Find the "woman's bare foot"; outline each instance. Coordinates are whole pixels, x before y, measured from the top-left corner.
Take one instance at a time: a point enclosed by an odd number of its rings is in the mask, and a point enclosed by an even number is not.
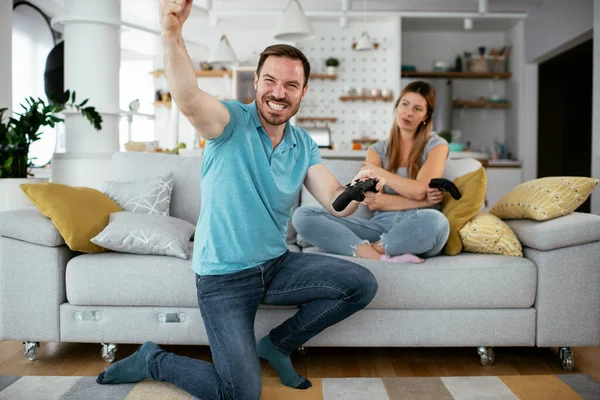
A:
[[[380,260],[382,256],[379,252],[372,248],[370,243],[363,243],[358,246],[357,247],[355,252],[354,253],[357,257],[369,259]]]
[[[376,241],[378,242],[372,243],[370,244],[372,248],[380,254],[385,254],[385,249],[381,246],[380,241]]]
[[[385,255],[381,256],[381,260],[383,261],[394,262],[415,263],[423,263],[425,260],[419,257],[412,254],[402,254],[404,255],[391,256],[387,256]]]

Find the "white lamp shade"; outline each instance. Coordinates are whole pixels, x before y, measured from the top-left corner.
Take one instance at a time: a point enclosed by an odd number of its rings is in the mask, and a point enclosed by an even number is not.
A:
[[[308,40],[314,38],[314,33],[311,26],[306,17],[301,6],[297,0],[290,0],[290,1],[287,7],[284,11],[283,15],[278,24],[277,30],[274,38],[278,40],[289,41],[295,41]]]
[[[372,41],[368,33],[367,32],[363,32],[361,37],[356,44],[355,50],[358,51],[362,51],[373,50],[374,46]]]
[[[219,41],[218,45],[214,49],[211,53],[208,62],[211,63],[236,63],[237,59],[225,35],[223,35]]]

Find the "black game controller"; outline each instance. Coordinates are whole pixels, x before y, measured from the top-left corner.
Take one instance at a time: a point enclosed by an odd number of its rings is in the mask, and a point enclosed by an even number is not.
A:
[[[351,201],[355,200],[361,202],[365,199],[364,192],[366,191],[377,192],[376,186],[378,182],[378,180],[374,178],[370,178],[363,181],[357,180],[350,184],[347,184],[344,192],[340,194],[332,204],[334,209],[339,212],[343,210],[348,206]]]
[[[447,179],[443,178],[435,178],[430,180],[429,187],[432,188],[436,188],[442,191],[448,191],[454,199],[458,200],[462,197],[461,193],[453,182]]]

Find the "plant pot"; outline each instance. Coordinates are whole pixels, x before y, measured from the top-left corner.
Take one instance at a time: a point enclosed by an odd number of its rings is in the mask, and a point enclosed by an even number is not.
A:
[[[4,178],[0,180],[0,212],[30,207],[34,206],[27,198],[20,188],[20,184],[33,184],[47,182],[49,178]]]
[[[337,75],[338,73],[338,67],[332,66],[326,66],[326,73],[332,75]]]

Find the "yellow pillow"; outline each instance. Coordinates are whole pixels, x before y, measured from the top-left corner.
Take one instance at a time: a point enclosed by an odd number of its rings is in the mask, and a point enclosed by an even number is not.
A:
[[[121,207],[105,194],[95,189],[84,187],[75,187],[54,183],[43,183],[41,184],[21,184],[20,186],[24,193],[43,215],[49,217],[64,239],[70,249],[86,253],[99,253],[107,250],[89,241],[102,231],[108,225],[110,213],[122,211]]]
[[[449,221],[450,227],[449,237],[443,249],[443,253],[449,255],[454,255],[459,254],[462,250],[462,244],[459,232],[467,222],[477,214],[483,206],[487,187],[487,175],[484,168],[482,167],[477,170],[461,176],[455,179],[454,183],[462,195],[461,199],[457,200],[453,199],[450,194],[446,194],[442,205],[442,211]]]
[[[502,219],[531,219],[539,221],[547,220],[572,213],[584,202],[598,183],[598,179],[585,177],[546,177],[524,182],[515,187],[498,201],[490,211],[494,215]]]
[[[522,247],[520,242],[510,227],[499,218],[487,212],[479,212],[475,217],[465,224],[463,228],[459,231],[464,251],[476,253],[497,254],[522,257]]]

